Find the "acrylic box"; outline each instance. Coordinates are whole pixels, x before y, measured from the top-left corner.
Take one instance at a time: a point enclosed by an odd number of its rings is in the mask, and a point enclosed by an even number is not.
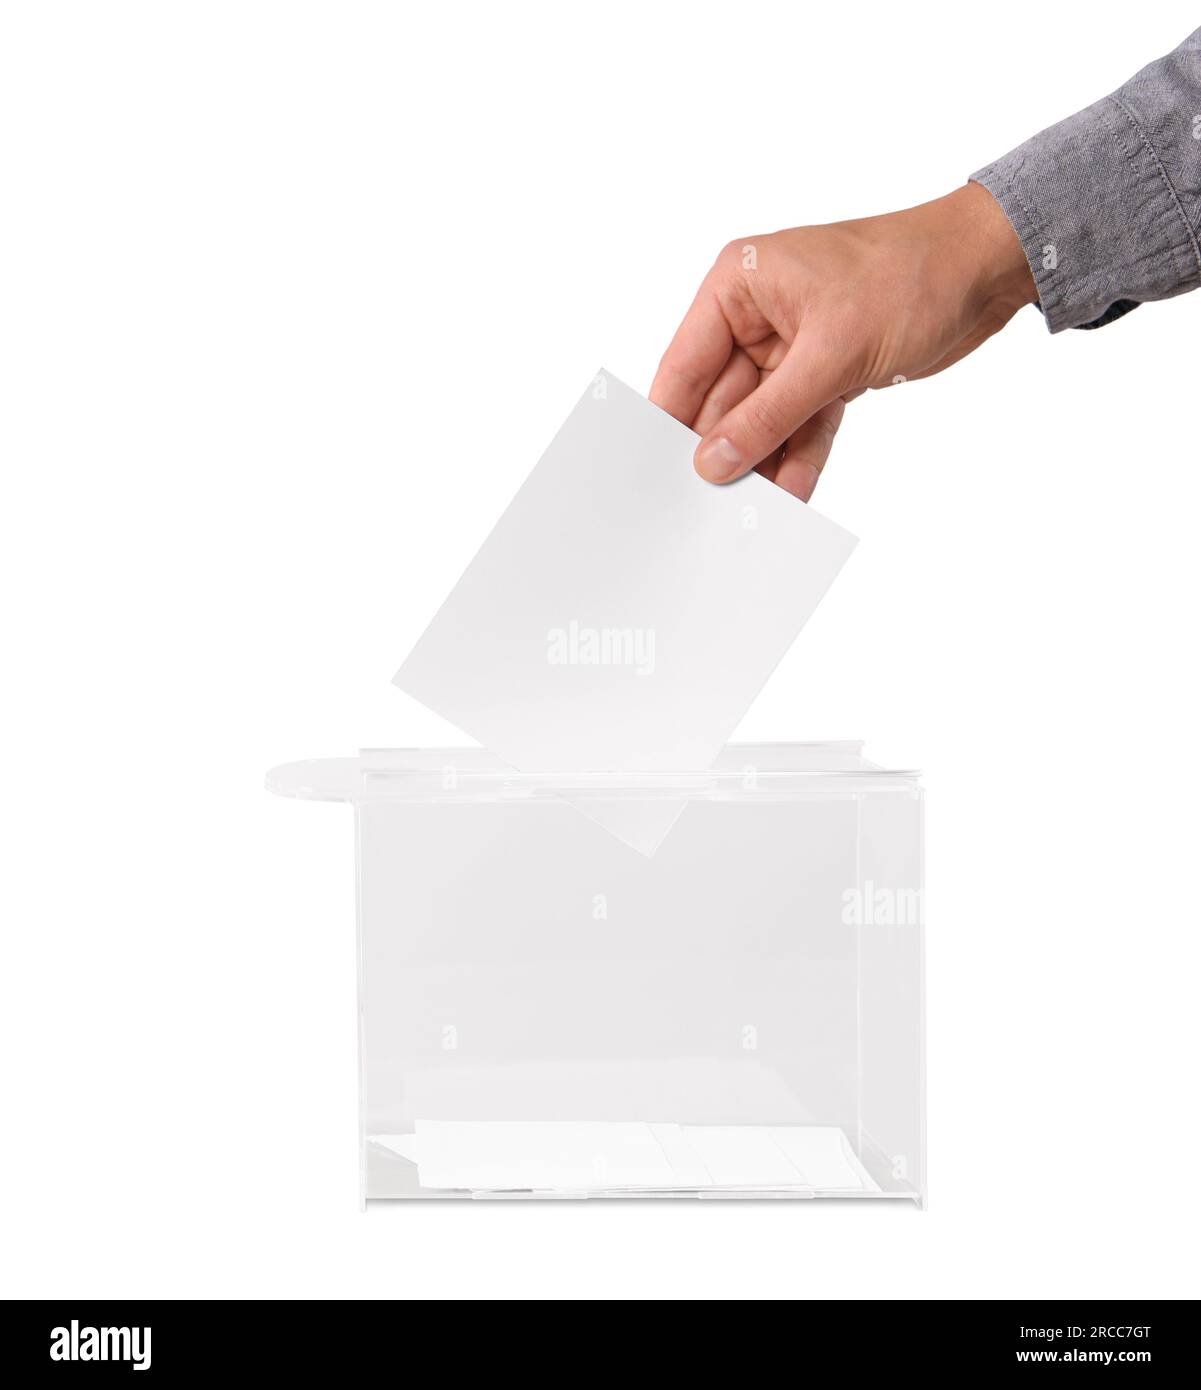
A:
[[[709,771],[650,775],[517,773],[479,749],[400,750],[285,765],[268,774],[268,787],[283,796],[352,803],[356,821],[362,1198],[549,1197],[856,1198],[925,1200],[922,813],[918,776],[874,767],[855,743],[730,745]],[[644,857],[580,811],[593,801],[641,803],[683,802],[683,811],[657,852]]]

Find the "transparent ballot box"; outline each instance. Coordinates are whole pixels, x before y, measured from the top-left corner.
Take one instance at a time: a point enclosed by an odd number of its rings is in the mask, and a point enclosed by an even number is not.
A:
[[[520,774],[478,749],[367,751],[358,757],[288,764],[269,773],[268,787],[283,796],[352,803],[356,821],[360,1042],[362,1190],[363,1199],[501,1197],[894,1198],[925,1204],[921,790],[915,773],[882,770],[864,759],[858,743],[729,745],[713,769],[689,774]],[[662,815],[668,801],[680,812],[654,854],[639,853],[593,817],[598,807],[631,817]]]

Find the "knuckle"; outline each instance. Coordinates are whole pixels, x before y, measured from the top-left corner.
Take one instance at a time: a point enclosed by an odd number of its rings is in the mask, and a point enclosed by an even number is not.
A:
[[[822,411],[814,418],[812,427],[817,438],[829,444],[837,434],[840,422],[840,415],[826,411]]]
[[[714,265],[724,269],[740,269],[747,246],[754,243],[755,238],[746,236],[733,239],[724,245]]]
[[[747,404],[748,419],[754,434],[758,437],[768,437],[774,440],[783,439],[789,432],[782,407],[771,397],[762,398],[752,397]]]
[[[656,374],[657,378],[671,378],[687,390],[695,392],[703,389],[706,383],[698,372],[684,361],[674,358],[672,352],[667,352],[660,361]]]

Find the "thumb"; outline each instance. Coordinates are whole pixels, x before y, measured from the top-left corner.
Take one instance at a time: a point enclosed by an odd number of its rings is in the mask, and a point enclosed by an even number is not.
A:
[[[815,413],[843,393],[828,358],[795,343],[782,363],[752,392],[714,424],[702,440],[695,454],[695,468],[704,479],[718,484],[735,480],[769,457]]]

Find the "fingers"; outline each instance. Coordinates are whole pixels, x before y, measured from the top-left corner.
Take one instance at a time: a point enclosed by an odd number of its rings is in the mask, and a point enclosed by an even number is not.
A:
[[[767,375],[758,387],[724,415],[707,432],[695,455],[695,466],[701,476],[712,482],[731,482],[768,458],[825,406],[843,393],[829,358],[797,340],[777,370]]]
[[[845,403],[840,397],[826,405],[800,427],[786,444],[782,461],[762,467],[760,471],[779,486],[806,502],[810,500],[828,458],[845,410]]]
[[[742,348],[735,347],[725,365],[705,397],[691,427],[703,436],[724,416],[756,389],[760,383],[760,370]]]
[[[702,286],[662,359],[651,388],[650,400],[685,424],[692,425],[705,398],[730,358],[733,342],[731,331],[708,281]]]

